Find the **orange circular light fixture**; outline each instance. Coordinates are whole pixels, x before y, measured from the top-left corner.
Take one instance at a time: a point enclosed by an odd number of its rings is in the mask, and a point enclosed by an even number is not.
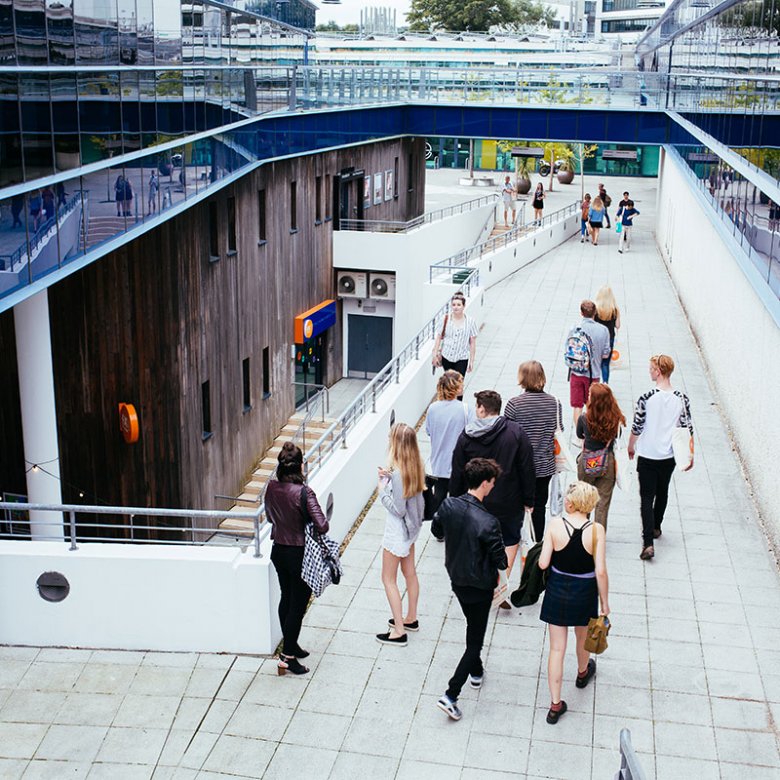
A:
[[[119,406],[120,430],[126,443],[131,444],[138,442],[140,432],[138,418],[135,408],[132,404],[120,403]]]

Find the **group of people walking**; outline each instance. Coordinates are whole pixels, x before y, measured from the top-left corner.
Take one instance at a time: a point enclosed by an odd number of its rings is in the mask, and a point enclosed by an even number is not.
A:
[[[610,615],[606,549],[609,508],[618,475],[618,449],[637,461],[642,523],[642,561],[655,557],[654,543],[660,538],[675,461],[673,439],[678,428],[693,434],[689,399],[670,385],[675,362],[668,355],[653,355],[649,362],[649,376],[655,386],[637,399],[627,446],[621,446],[627,419],[608,383],[616,334],[621,327],[621,314],[608,285],[580,305],[581,320],[570,329],[563,350],[568,371],[575,446],[580,446],[576,479],[564,489],[560,477],[560,448],[565,429],[562,403],[545,390],[548,377],[538,360],[525,360],[517,369],[521,393],[504,404],[500,394],[491,388],[475,392],[473,409],[463,399],[464,379],[474,369],[478,328],[466,312],[466,296],[456,292],[434,344],[433,368],[443,367],[424,425],[430,440],[430,455],[424,463],[414,428],[399,422],[390,429],[387,463],[378,468],[378,496],[386,514],[382,546],[381,578],[390,611],[388,623],[375,637],[381,644],[402,647],[422,628],[418,613],[420,586],[415,564],[415,545],[427,519],[433,536],[444,543],[445,567],[466,621],[466,648],[438,705],[452,720],[463,717],[458,702],[463,686],[481,687],[485,675],[481,652],[492,606],[512,608],[501,585],[508,580],[518,556],[525,521],[539,545],[532,565],[547,573],[540,618],[549,626],[548,682],[551,698],[547,721],[554,725],[567,709],[561,696],[568,627],[575,629],[578,688],[585,688],[596,673],[596,664],[585,649],[586,627],[593,617]],[[303,483],[301,450],[288,442],[279,455],[278,480],[269,484],[265,501],[274,543],[271,559],[277,571],[281,590],[279,613],[284,638],[279,660],[280,673],[304,674],[309,670],[299,662],[309,654],[298,645],[301,622],[311,592],[300,577],[304,525],[310,521],[320,534],[328,531],[327,521],[312,491]],[[618,214],[634,208],[626,192]],[[405,584],[406,604],[397,583],[399,568]]]
[[[585,194],[580,206],[581,212],[581,243],[589,242],[595,246],[599,244],[599,235],[602,228],[611,229],[611,222],[608,210],[612,203],[612,199],[606,191],[603,184],[599,184],[599,193],[594,199],[589,192]],[[634,201],[630,199],[629,192],[625,191],[616,211],[618,239],[618,250],[621,254],[630,248],[634,216],[641,214],[635,207]]]

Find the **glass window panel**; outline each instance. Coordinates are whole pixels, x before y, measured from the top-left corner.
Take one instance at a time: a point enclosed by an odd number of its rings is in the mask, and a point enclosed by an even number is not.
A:
[[[139,150],[141,146],[141,124],[139,94],[139,80],[137,71],[121,71],[120,76],[122,119],[122,127],[123,149],[125,153]]]
[[[52,139],[49,82],[48,75],[44,74],[22,75],[19,80],[23,147],[25,172],[25,178],[28,180],[53,173],[53,143]]]
[[[14,0],[14,21],[16,38],[17,62],[21,65],[46,65],[48,61],[44,0]]]
[[[183,89],[182,71],[178,70],[158,71],[157,80],[157,117],[159,138],[163,142],[181,136],[184,130]]]
[[[29,283],[28,244],[27,245],[28,225],[32,219],[26,197],[22,194],[0,201],[0,296],[6,295]]]
[[[79,116],[83,164],[109,158],[122,153],[121,122],[119,91],[119,73],[102,72],[97,74],[79,76]]]
[[[117,0],[119,43],[119,60],[121,64],[130,65],[136,64],[138,60],[138,42],[135,0]]]
[[[82,191],[80,178],[75,178],[64,182],[57,183],[54,187],[57,216],[60,260],[60,266],[83,254],[85,250],[85,232],[88,228],[89,224],[88,206],[90,201]]]
[[[136,0],[136,16],[137,44],[137,61],[139,65],[149,65],[154,64],[153,6],[152,0]]]
[[[78,62],[84,64],[115,64],[118,60],[118,30],[116,0],[75,0],[74,21],[77,57]]]
[[[49,60],[51,64],[64,65],[72,65],[75,61],[73,6],[72,0],[46,0],[46,18],[49,52]]]
[[[154,22],[155,52],[156,62],[162,64],[179,64],[182,60],[182,16],[180,3],[163,0],[154,0]]]
[[[54,134],[55,167],[57,171],[72,169],[80,165],[78,109],[77,98],[77,84],[75,76],[57,73],[50,76],[52,126]]]
[[[142,71],[138,73],[140,102],[139,106],[142,135],[142,146],[146,148],[157,143],[156,87],[156,78],[154,72]]]
[[[14,36],[14,29],[12,0],[0,0],[0,64],[7,65],[16,64],[16,48]]]
[[[0,74],[0,186],[6,186],[23,181],[21,132],[19,122],[18,83],[18,77],[14,74]]]

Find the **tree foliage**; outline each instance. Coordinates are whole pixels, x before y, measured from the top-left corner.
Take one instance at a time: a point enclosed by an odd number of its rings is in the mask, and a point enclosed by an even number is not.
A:
[[[525,27],[536,25],[544,21],[549,24],[556,17],[554,11],[533,0],[412,0],[411,9],[407,16],[407,20],[412,30],[432,31],[437,29],[455,31],[488,32],[492,27],[515,31]]]

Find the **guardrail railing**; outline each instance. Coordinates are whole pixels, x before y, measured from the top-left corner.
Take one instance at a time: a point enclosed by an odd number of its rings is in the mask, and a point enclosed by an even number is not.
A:
[[[518,240],[521,236],[529,234],[536,230],[540,230],[571,215],[579,210],[579,200],[546,215],[540,220],[531,220],[523,222],[525,204],[521,204],[520,217],[515,227],[497,236],[490,238],[456,254],[430,265],[429,270],[429,281],[432,282],[443,277],[453,277],[454,281],[458,281],[457,272],[463,270],[471,261],[498,250]]]
[[[448,217],[467,212],[499,201],[499,193],[491,193],[475,199],[429,212],[407,221],[346,219],[340,221],[340,230],[359,230],[375,232],[398,233],[406,233],[423,225],[432,223]]]
[[[620,768],[614,780],[646,780],[646,775],[640,764],[637,756],[632,744],[630,731],[624,727],[620,732],[619,742],[620,748],[620,757],[621,761]]]
[[[260,546],[263,536],[260,531],[266,526],[264,506],[246,512],[138,507],[128,507],[61,504],[63,505],[6,502],[0,502],[0,510],[4,516],[0,520],[0,539],[20,539],[40,541],[64,541],[70,543],[70,550],[75,551],[80,543],[89,542],[134,543],[148,543],[174,545],[194,545],[207,543],[224,546],[234,546],[234,542],[220,539],[215,528],[207,525],[198,525],[198,521],[217,521],[241,519],[251,520],[253,531],[230,531],[231,536],[247,536],[247,545],[253,544],[255,557],[261,557]],[[58,518],[50,521],[30,520],[28,512],[49,512],[64,516],[64,522]],[[113,516],[122,522],[113,523],[98,522],[83,515]],[[162,523],[138,522],[149,518],[161,518]],[[108,530],[119,532],[121,536],[107,537],[104,532]]]

